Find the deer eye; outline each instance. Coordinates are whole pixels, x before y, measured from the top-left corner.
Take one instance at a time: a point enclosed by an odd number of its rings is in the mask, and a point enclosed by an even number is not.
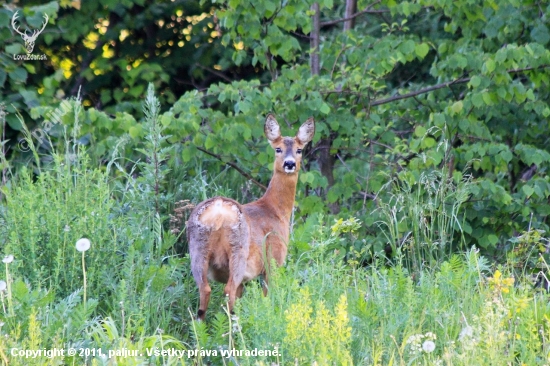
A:
[[[296,153],[299,154],[303,153],[302,152],[302,149],[297,149]]]
[[[282,153],[282,149],[280,148],[275,148],[276,153]]]

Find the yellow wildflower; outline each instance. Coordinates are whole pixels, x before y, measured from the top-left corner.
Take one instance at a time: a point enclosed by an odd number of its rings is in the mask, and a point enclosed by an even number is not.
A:
[[[505,293],[509,293],[510,289],[513,285],[515,281],[513,277],[506,278],[502,278],[502,273],[497,269],[494,274],[493,277],[488,279],[491,288],[493,288],[499,292]]]

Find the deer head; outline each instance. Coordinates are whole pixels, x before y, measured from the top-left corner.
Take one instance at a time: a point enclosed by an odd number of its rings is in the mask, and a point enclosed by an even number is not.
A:
[[[28,53],[32,53],[34,48],[35,42],[38,36],[45,28],[48,23],[49,18],[47,14],[44,14],[44,18],[45,20],[43,25],[40,30],[34,30],[31,35],[27,35],[27,29],[24,33],[19,31],[19,27],[16,26],[16,21],[18,17],[18,11],[16,11],[12,17],[11,23],[14,30],[19,34],[20,34],[25,43],[25,47]]]
[[[294,138],[281,136],[279,125],[273,115],[269,114],[267,117],[264,128],[265,134],[270,144],[274,148],[276,154],[275,167],[274,171],[284,172],[288,175],[297,174],[300,169],[301,158],[302,151],[305,145],[311,141],[315,132],[315,125],[312,116],[300,127]]]

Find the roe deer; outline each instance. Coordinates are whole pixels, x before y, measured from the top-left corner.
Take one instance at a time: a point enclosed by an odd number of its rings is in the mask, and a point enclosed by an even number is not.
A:
[[[315,128],[314,121],[311,117],[300,127],[295,137],[281,137],[279,124],[271,113],[265,120],[264,132],[270,144],[275,149],[275,158],[273,176],[264,195],[256,201],[242,205],[234,200],[223,197],[215,197],[199,203],[191,213],[187,223],[187,233],[191,262],[191,271],[199,289],[200,303],[197,315],[199,320],[203,320],[207,309],[211,291],[208,279],[226,283],[224,292],[228,298],[229,311],[232,311],[236,297],[241,297],[243,290],[243,283],[261,275],[264,279],[263,292],[267,295],[267,274],[266,267],[273,258],[280,267],[286,258],[291,214],[294,206],[297,181],[300,168],[302,148],[313,139]]]

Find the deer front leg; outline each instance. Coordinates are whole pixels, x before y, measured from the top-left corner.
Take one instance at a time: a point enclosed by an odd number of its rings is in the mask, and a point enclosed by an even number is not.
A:
[[[244,283],[241,283],[237,288],[236,292],[236,296],[237,298],[241,298],[244,290]]]
[[[233,314],[233,306],[235,306],[235,299],[237,295],[237,286],[232,282],[234,281],[230,280],[229,281],[225,287],[225,290],[223,291],[227,297],[227,305],[231,314]]]

